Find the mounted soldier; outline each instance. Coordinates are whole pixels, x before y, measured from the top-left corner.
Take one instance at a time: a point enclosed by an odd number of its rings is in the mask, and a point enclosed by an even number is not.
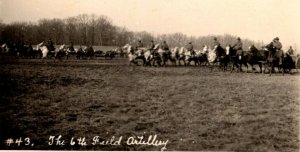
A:
[[[217,39],[217,37],[214,37],[213,40],[214,40],[213,43],[213,47],[218,46],[220,46],[220,43]]]
[[[243,43],[241,41],[240,37],[238,37],[236,43],[232,46],[235,51],[236,51],[236,56],[237,56],[240,61],[243,55]]]
[[[46,47],[47,47],[49,51],[54,51],[55,49],[53,42],[51,39],[52,38],[48,39],[47,44],[46,42]]]
[[[150,49],[151,54],[153,54],[155,50],[154,51],[155,45],[153,40],[152,39],[148,47],[149,51]]]
[[[192,56],[194,56],[196,54],[194,50],[194,48],[192,44],[192,42],[189,42],[187,46],[187,50],[190,51]]]
[[[271,42],[273,46],[274,50],[272,53],[273,57],[275,54],[277,58],[278,56],[279,60],[279,65],[282,64],[282,60],[283,52],[281,49],[282,49],[282,45],[280,41],[279,43],[279,38],[277,37],[273,39],[273,42]]]
[[[289,49],[287,52],[287,54],[291,56],[292,55],[294,55],[294,51],[291,45]]]
[[[137,50],[144,47],[144,45],[141,40],[139,40],[136,46],[136,50]]]

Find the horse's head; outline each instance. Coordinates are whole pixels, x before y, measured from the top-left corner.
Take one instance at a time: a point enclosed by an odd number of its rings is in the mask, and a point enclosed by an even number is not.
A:
[[[43,40],[42,42],[36,45],[36,50],[40,50],[40,47],[46,46],[45,45]]]
[[[204,45],[202,51],[203,49],[203,52],[209,51],[207,50],[209,49],[207,45]]]
[[[228,45],[225,47],[226,51],[226,55],[230,55],[229,54],[231,50],[231,47],[232,46]]]
[[[185,48],[183,47],[181,47],[179,51],[179,54],[184,54],[185,52]]]
[[[155,50],[159,49],[160,44],[159,43],[155,45],[153,49]]]
[[[180,52],[179,51],[179,46],[178,48],[177,46],[173,48],[173,52],[176,53]]]
[[[64,44],[60,46],[59,49],[60,50],[66,49],[65,48],[65,44]]]
[[[128,42],[127,44],[125,44],[122,48],[122,49],[126,49],[131,46]]]
[[[131,50],[133,50],[131,45],[127,43],[127,44],[122,47],[122,49],[126,50],[127,53],[132,53]]]

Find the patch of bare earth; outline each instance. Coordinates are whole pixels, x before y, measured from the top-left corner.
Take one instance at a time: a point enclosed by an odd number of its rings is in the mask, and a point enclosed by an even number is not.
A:
[[[1,92],[0,121],[1,149],[59,149],[92,150],[160,150],[161,147],[149,146],[130,146],[124,142],[119,146],[91,146],[91,139],[95,136],[99,136],[103,140],[121,136],[125,139],[130,136],[151,135],[157,134],[159,139],[168,140],[167,150],[221,150],[244,151],[299,151],[299,75],[274,75],[270,77],[262,74],[217,72],[211,72],[203,67],[173,67],[159,68],[116,65],[81,66],[69,64],[55,66],[49,65],[23,65],[19,64],[7,65],[0,65],[0,84]],[[62,135],[68,142],[73,137],[85,137],[89,146],[48,146],[50,135]],[[19,138],[18,137],[29,137],[35,142],[35,146],[29,147],[6,146],[2,141],[10,137]]]

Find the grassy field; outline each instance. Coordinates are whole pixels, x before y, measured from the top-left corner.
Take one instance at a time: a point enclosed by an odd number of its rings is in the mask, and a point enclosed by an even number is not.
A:
[[[271,76],[255,73],[247,73],[211,72],[203,67],[166,67],[162,68],[154,67],[128,66],[125,59],[116,59],[111,61],[102,60],[82,61],[64,61],[56,62],[52,60],[32,60],[16,62],[12,64],[0,64],[0,83],[1,92],[0,121],[0,141],[10,138],[29,137],[35,146],[7,146],[1,141],[0,149],[26,149],[107,150],[160,150],[162,146],[140,145],[127,145],[125,139],[132,136],[142,136],[157,135],[160,140],[169,140],[165,150],[218,150],[241,151],[276,151],[280,152],[299,151],[299,86],[300,78],[299,74],[285,75],[276,74]],[[88,146],[52,146],[48,145],[50,135],[56,136],[61,135],[68,142],[73,137],[86,137]],[[91,145],[91,139],[95,136],[99,136],[101,140],[109,140],[113,136],[123,138],[121,145],[114,146],[108,145]]]

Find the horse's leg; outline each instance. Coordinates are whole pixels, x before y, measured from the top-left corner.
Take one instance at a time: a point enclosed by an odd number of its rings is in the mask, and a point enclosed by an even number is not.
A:
[[[244,64],[246,68],[246,73],[248,73],[248,66],[247,62],[244,62]]]
[[[271,68],[269,72],[269,75],[270,77],[272,73],[274,68],[273,63],[271,63]]]
[[[143,62],[143,66],[146,66],[146,58],[144,57],[142,58]]]
[[[262,63],[258,63],[258,65],[260,69],[260,73],[264,72],[262,70]]]

